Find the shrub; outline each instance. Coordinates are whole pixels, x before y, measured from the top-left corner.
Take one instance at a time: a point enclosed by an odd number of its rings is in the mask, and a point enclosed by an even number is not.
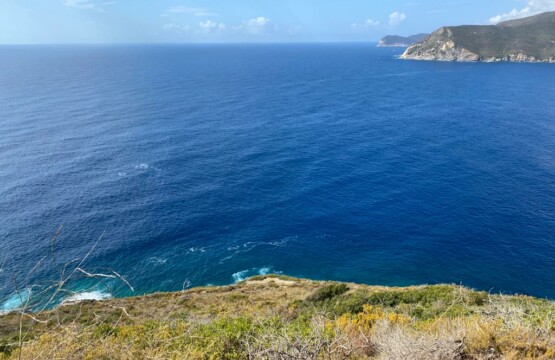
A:
[[[422,288],[409,290],[387,291],[380,291],[369,294],[368,300],[371,305],[379,305],[387,307],[394,307],[400,304],[419,304],[424,306],[428,306],[439,301],[446,303],[450,303],[455,299],[454,288],[450,286],[431,286]]]
[[[467,302],[469,306],[470,305],[482,306],[487,302],[489,294],[485,292],[479,291],[470,291],[469,294]]]
[[[349,289],[347,285],[342,283],[336,283],[330,284],[325,286],[318,289],[312,294],[308,297],[307,301],[314,303],[326,301],[343,294],[347,292]]]
[[[368,292],[361,290],[359,290],[353,293],[344,294],[335,298],[335,302],[332,305],[329,310],[334,314],[339,316],[346,313],[355,314],[359,313],[363,311],[363,306],[369,303],[368,296]]]

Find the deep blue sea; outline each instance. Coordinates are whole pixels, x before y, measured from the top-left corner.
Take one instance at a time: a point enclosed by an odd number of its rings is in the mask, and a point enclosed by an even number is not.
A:
[[[254,274],[272,272],[301,277],[390,285],[457,283],[492,292],[522,293],[555,299],[555,65],[543,64],[481,64],[401,61],[395,57],[403,50],[376,48],[374,44],[327,44],[315,45],[54,46],[2,46],[0,54],[0,311],[13,307],[16,288],[32,293],[60,279],[62,267],[68,272],[80,264],[71,260],[89,255],[80,266],[91,273],[116,271],[127,279],[135,291],[116,279],[95,280],[77,276],[65,285],[74,291],[118,297],[204,285],[229,284]],[[53,242],[53,236],[62,224],[64,229]]]

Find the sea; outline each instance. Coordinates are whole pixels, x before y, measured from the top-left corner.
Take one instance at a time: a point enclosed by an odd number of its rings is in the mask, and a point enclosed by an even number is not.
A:
[[[495,293],[526,294],[555,300],[555,64],[418,62],[398,59],[403,49],[378,48],[372,43],[345,44],[283,44],[0,46],[0,313],[22,306],[51,306],[64,301],[137,295],[235,283],[254,275],[274,273],[319,280],[333,280],[392,286],[453,283]]]

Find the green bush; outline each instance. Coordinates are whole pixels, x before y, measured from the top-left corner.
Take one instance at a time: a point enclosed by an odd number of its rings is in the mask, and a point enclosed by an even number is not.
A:
[[[429,306],[440,301],[446,303],[451,303],[455,298],[454,289],[450,286],[430,286],[424,288],[400,291],[388,291],[374,292],[369,294],[369,304],[374,305],[378,305],[386,307],[394,307],[400,304],[419,304],[423,306]]]
[[[364,304],[369,304],[368,292],[363,290],[359,290],[353,293],[345,294],[336,297],[332,305],[331,303],[328,309],[334,314],[338,316],[348,313],[351,314],[357,314],[362,312]]]
[[[336,283],[330,284],[325,286],[318,289],[312,294],[308,297],[307,301],[314,303],[322,302],[343,294],[347,292],[349,289],[347,285],[342,283]]]
[[[346,313],[355,314],[362,312],[364,305],[370,305],[379,306],[387,308],[396,308],[401,305],[419,305],[411,309],[410,315],[418,318],[434,316],[431,312],[432,305],[441,304],[451,304],[455,298],[454,288],[450,286],[431,286],[423,288],[407,290],[398,290],[376,291],[359,290],[353,293],[343,294],[334,298],[333,303],[329,304],[329,310],[336,315],[341,315]],[[442,306],[434,308],[433,311],[437,311]]]

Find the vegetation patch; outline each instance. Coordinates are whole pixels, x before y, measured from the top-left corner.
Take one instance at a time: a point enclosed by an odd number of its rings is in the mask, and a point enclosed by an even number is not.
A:
[[[446,285],[399,288],[388,288],[295,279],[283,284],[266,277],[256,281],[246,281],[229,287],[192,289],[188,291],[140,297],[73,304],[37,314],[13,313],[0,317],[0,359],[189,359],[193,360],[286,359],[342,360],[351,359],[465,359],[472,360],[493,359],[555,359],[555,306],[552,302],[528,297],[493,295],[456,286]]]
[[[326,285],[318,289],[312,294],[307,298],[307,301],[315,303],[326,301],[332,299],[337,296],[341,295],[349,291],[349,287],[343,283],[335,283]]]

